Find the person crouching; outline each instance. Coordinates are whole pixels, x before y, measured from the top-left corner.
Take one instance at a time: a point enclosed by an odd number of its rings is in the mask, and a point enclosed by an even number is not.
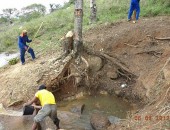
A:
[[[42,106],[33,105],[35,109],[38,108],[40,109],[37,114],[34,118],[34,122],[32,128],[32,130],[36,130],[41,121],[43,121],[44,118],[48,116],[52,119],[54,124],[56,125],[57,129],[57,130],[60,129],[59,124],[60,121],[57,116],[57,109],[56,102],[54,96],[50,91],[46,90],[46,86],[45,85],[41,85],[40,87],[39,85],[38,93],[37,91],[33,99],[30,101],[24,104],[24,107],[27,106],[31,105],[39,100],[41,105]]]

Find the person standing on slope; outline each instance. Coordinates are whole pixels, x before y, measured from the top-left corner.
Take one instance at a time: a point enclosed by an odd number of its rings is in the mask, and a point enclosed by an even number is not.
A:
[[[138,22],[140,11],[140,3],[139,5],[140,1],[141,0],[131,0],[130,4],[130,8],[128,14],[128,21],[130,21],[134,10],[135,12],[136,10],[136,21],[134,21],[134,24],[137,20]]]
[[[25,63],[25,53],[26,51],[31,54],[32,59],[34,60],[35,59],[35,55],[33,49],[29,47],[26,43],[29,43],[33,41],[31,40],[29,40],[27,35],[27,31],[25,30],[23,30],[21,34],[18,38],[18,44],[20,51],[20,57],[22,65],[26,64]]]

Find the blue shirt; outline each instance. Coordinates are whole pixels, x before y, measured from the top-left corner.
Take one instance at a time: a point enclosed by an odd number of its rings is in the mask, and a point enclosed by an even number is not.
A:
[[[25,44],[28,43],[32,42],[32,40],[29,40],[27,35],[22,37],[20,35],[18,38],[18,45],[20,49],[24,49],[24,47],[28,47],[29,46]]]

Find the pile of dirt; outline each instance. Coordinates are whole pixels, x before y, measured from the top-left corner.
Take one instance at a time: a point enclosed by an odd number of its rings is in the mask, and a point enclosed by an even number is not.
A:
[[[165,37],[169,37],[170,26],[169,23],[169,17],[158,17],[154,18],[148,18],[140,20],[139,22],[135,24],[127,22],[112,23],[108,25],[102,25],[102,27],[92,29],[86,33],[84,38],[86,43],[93,48],[94,51],[99,51],[110,56],[120,62],[129,69],[131,73],[137,78],[135,80],[137,84],[135,82],[135,88],[133,90],[137,89],[136,93],[139,97],[140,94],[142,98],[150,98],[150,89],[155,85],[155,81],[162,68],[168,59],[169,57],[169,48],[170,50],[169,40],[158,40],[155,38]],[[112,65],[114,72],[114,63],[107,63]],[[131,80],[128,76],[126,80]],[[127,74],[124,74],[125,79]],[[109,85],[109,87],[116,85]],[[118,72],[120,76],[122,74]],[[120,78],[124,76],[122,75]],[[128,81],[124,81],[123,83]],[[108,69],[103,69],[106,70]]]
[[[65,63],[61,63],[60,65],[56,65],[60,63],[53,63],[56,59],[60,54],[59,52],[54,52],[50,51],[52,52],[48,52],[48,54],[37,54],[36,57],[37,57],[35,61],[32,61],[31,58],[27,52],[26,56],[29,58],[26,58],[26,63],[25,65],[21,65],[21,63],[15,64],[17,65],[7,66],[5,67],[0,69],[0,82],[1,82],[0,86],[1,92],[0,97],[0,101],[5,107],[8,106],[17,105],[27,101],[32,97],[33,97],[38,88],[38,87],[40,84],[44,84],[44,79],[48,79],[57,76],[60,70],[60,68],[55,67],[57,66],[61,66]]]
[[[102,69],[94,74],[99,76],[98,83],[100,89],[104,89],[119,96],[123,97],[129,100],[136,101],[140,104],[143,104],[143,107],[140,107],[140,112],[134,113],[130,115],[129,121],[123,123],[121,128],[127,129],[147,129],[170,128],[168,124],[170,111],[169,110],[169,105],[170,97],[169,93],[170,89],[169,84],[170,69],[169,71],[170,63],[170,40],[169,36],[170,28],[170,17],[158,17],[154,18],[146,18],[141,20],[135,24],[128,22],[121,21],[121,22],[102,25],[100,27],[92,29],[86,33],[84,38],[88,48],[92,49],[92,54],[99,56],[103,59],[104,65]],[[118,75],[115,78],[115,73]],[[111,73],[111,75],[107,73]]]

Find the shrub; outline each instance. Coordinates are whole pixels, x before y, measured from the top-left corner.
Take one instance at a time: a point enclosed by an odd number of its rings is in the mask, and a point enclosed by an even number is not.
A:
[[[10,60],[9,60],[8,64],[9,62],[9,65],[14,65],[18,63],[19,59],[18,58],[14,58]]]
[[[16,39],[8,35],[7,35],[2,38],[2,42],[6,48],[7,48],[14,45],[16,41]]]

